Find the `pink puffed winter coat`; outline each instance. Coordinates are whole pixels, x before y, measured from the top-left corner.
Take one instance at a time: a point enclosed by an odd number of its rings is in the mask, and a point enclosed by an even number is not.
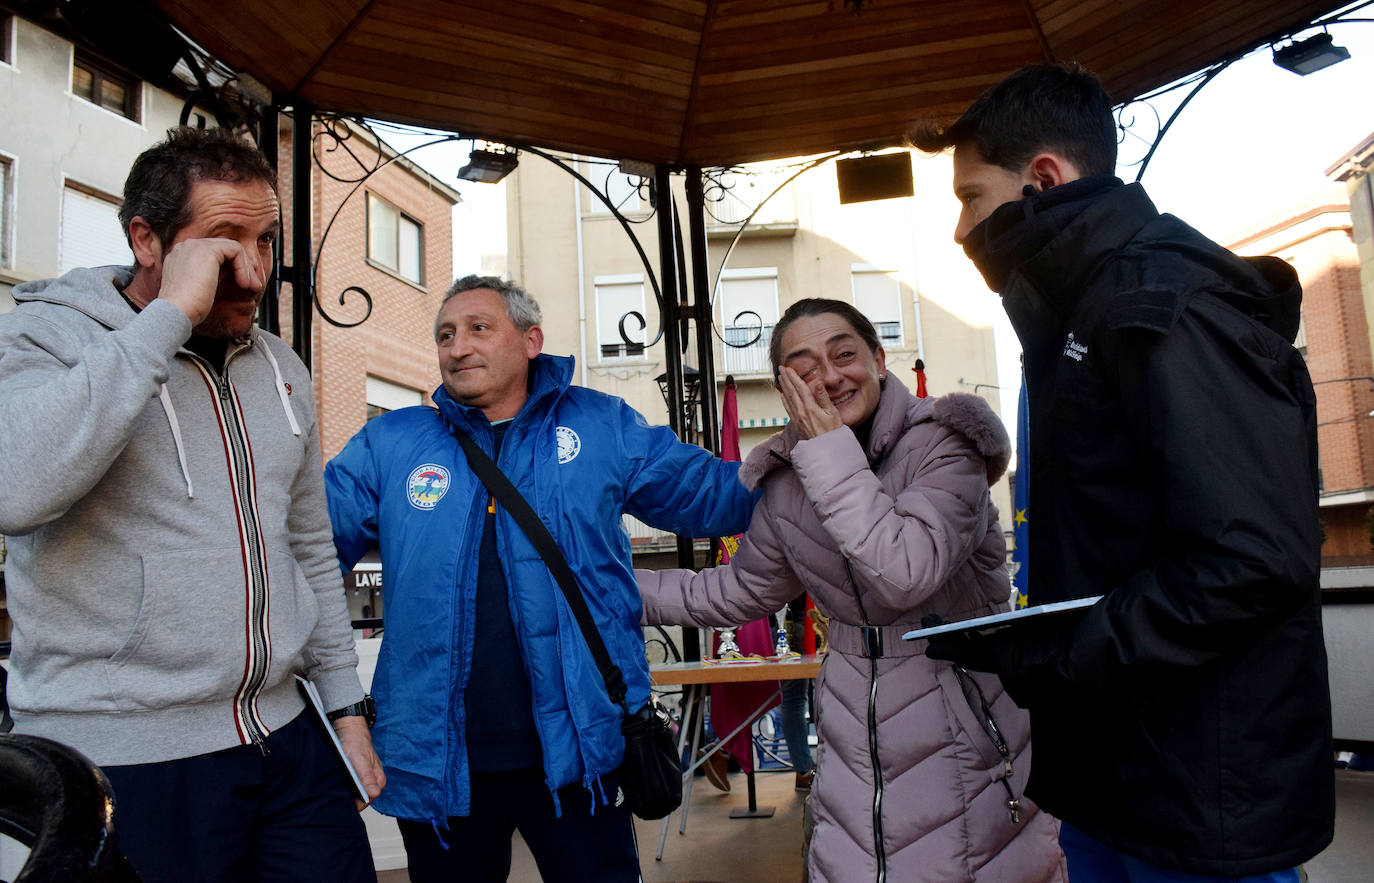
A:
[[[817,680],[818,769],[811,798],[816,822],[807,864],[815,883],[958,881],[1063,881],[1067,876],[1057,840],[1057,824],[1022,795],[1030,761],[1028,717],[1007,697],[995,675],[960,676],[949,663],[925,657],[925,642],[900,640],[930,612],[951,621],[1005,610],[1010,592],[1003,537],[988,487],[1007,467],[1010,446],[1001,422],[981,398],[966,394],[919,400],[891,376],[884,383],[865,452],[848,426],[802,441],[793,425],[751,451],[740,474],[747,486],[765,488],[743,542],[728,567],[691,571],[639,571],[647,622],[722,626],[747,622],[779,609],[805,589],[830,620],[830,648]],[[1008,751],[1005,760],[990,732],[999,732]],[[1020,805],[1014,821],[1009,799]],[[996,726],[986,724],[985,703]]]

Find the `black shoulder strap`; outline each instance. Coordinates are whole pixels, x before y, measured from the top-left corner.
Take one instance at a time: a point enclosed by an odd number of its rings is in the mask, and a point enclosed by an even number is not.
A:
[[[454,433],[464,451],[470,467],[484,485],[511,515],[540,554],[560,587],[580,627],[585,641],[604,680],[611,699],[629,714],[625,701],[626,688],[621,671],[612,662],[593,620],[575,576],[552,535],[523,496],[496,464],[464,431],[454,428]]]

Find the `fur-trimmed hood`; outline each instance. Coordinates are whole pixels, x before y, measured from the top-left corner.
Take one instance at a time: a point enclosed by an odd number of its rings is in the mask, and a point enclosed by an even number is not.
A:
[[[881,460],[905,432],[924,421],[932,420],[967,437],[986,460],[989,486],[1004,476],[1010,461],[1011,443],[1004,424],[984,398],[968,393],[951,393],[936,399],[918,399],[894,376],[890,374],[883,384],[866,452],[871,463]],[[756,489],[769,471],[789,462],[791,451],[801,439],[795,424],[789,423],[785,428],[751,450],[740,471],[740,480],[751,490]]]

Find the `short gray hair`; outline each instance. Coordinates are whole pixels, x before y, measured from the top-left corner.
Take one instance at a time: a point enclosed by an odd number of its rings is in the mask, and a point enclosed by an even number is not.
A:
[[[456,279],[447,290],[440,305],[440,313],[447,301],[456,295],[476,289],[489,289],[501,295],[505,302],[507,315],[520,332],[524,333],[534,326],[542,324],[542,312],[537,302],[520,286],[511,281],[494,276],[483,276],[472,274]],[[436,313],[435,329],[437,334],[438,318]]]

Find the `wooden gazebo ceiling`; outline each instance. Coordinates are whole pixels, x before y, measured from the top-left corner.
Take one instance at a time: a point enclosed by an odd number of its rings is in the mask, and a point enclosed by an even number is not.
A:
[[[282,93],[309,101],[318,108],[446,129],[473,136],[615,158],[710,166],[898,143],[905,126],[918,117],[954,118],[986,87],[1024,62],[1076,59],[1097,72],[1116,101],[1132,98],[1232,54],[1282,35],[1344,4],[1327,0],[911,0],[864,0],[860,13],[843,0],[283,0],[156,0],[170,20],[222,60]]]

